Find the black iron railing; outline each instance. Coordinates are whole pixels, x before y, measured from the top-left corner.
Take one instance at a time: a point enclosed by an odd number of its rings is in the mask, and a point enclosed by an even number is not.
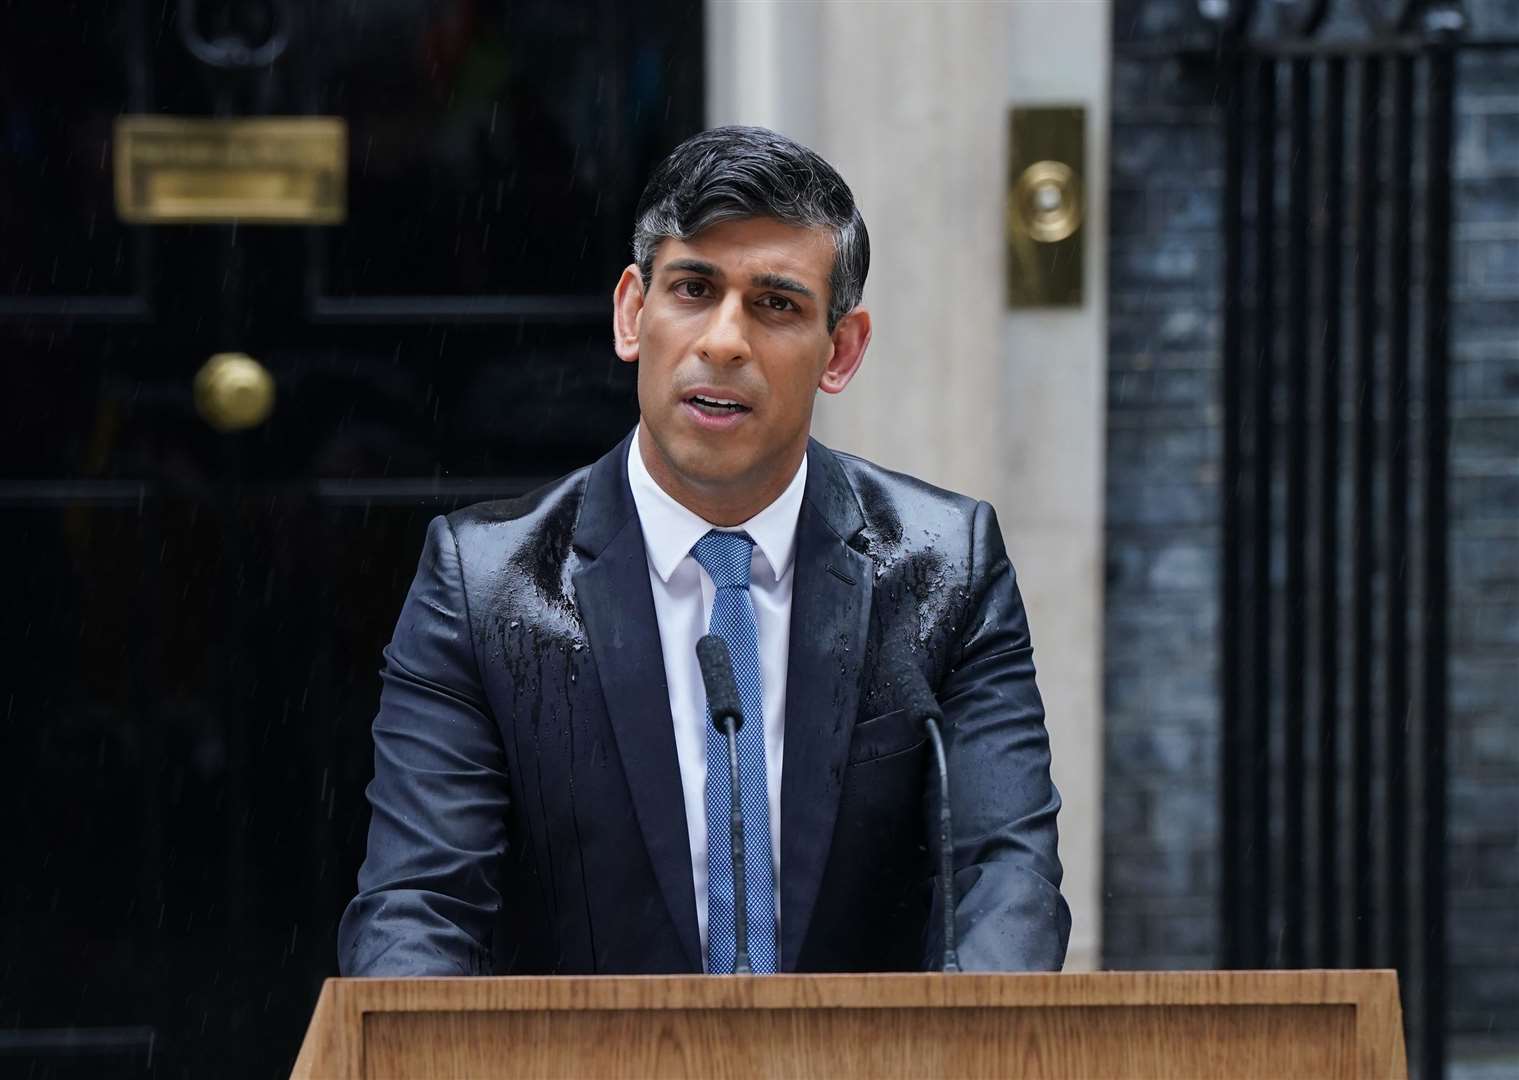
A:
[[[1445,998],[1445,607],[1447,431],[1446,405],[1454,23],[1433,19],[1424,35],[1409,36],[1430,6],[1406,5],[1403,19],[1373,23],[1382,44],[1311,41],[1325,5],[1317,4],[1279,40],[1252,35],[1247,21],[1225,28],[1217,53],[1228,80],[1226,145],[1224,545],[1224,962],[1233,967],[1390,966],[1399,971],[1422,1076],[1443,1074]],[[1411,675],[1421,679],[1419,708],[1411,707]],[[1415,316],[1423,328],[1422,349],[1413,350]],[[1422,572],[1409,572],[1412,550],[1422,553]],[[1422,431],[1410,425],[1414,403],[1421,405]],[[1423,279],[1412,272],[1417,247]]]
[[[1229,967],[1394,967],[1399,971],[1415,1068],[1427,1080],[1444,1075],[1446,998],[1446,783],[1448,344],[1452,210],[1450,180],[1456,51],[1519,44],[1464,39],[1460,5],[1429,0],[1318,0],[1198,0],[1198,24],[1207,36],[1124,48],[1127,55],[1180,55],[1214,67],[1224,130],[1222,389],[1222,962]]]

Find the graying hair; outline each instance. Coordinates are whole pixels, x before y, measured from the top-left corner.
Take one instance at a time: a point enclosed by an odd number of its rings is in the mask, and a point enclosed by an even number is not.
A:
[[[655,253],[664,238],[688,239],[723,221],[765,217],[798,227],[827,229],[834,239],[835,256],[829,279],[827,329],[831,333],[841,318],[860,304],[869,264],[869,237],[850,189],[836,170],[814,151],[778,133],[759,127],[727,126],[704,131],[682,142],[652,173],[635,212],[633,254],[646,290],[651,286]]]

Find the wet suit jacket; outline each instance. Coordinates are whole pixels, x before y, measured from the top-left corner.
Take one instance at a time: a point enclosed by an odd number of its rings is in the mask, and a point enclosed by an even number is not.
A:
[[[627,441],[597,462],[520,499],[475,505],[431,521],[417,573],[384,656],[367,854],[339,931],[339,965],[345,976],[698,972],[702,970],[683,794],[643,538],[626,475]],[[813,443],[799,519],[786,702],[780,838],[780,964],[784,971],[885,971],[938,966],[931,752],[919,723],[902,708],[901,679],[876,658],[905,652],[924,674],[942,706],[952,787],[959,951],[967,970],[1059,970],[1071,924],[1056,851],[1057,794],[1050,780],[1048,742],[1024,609],[992,508]]]

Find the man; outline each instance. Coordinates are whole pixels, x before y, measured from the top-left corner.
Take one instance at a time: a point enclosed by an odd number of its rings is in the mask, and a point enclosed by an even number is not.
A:
[[[938,966],[930,751],[918,718],[903,707],[912,664],[941,703],[953,801],[959,957],[966,969],[1060,969],[1068,937],[1046,734],[1022,603],[991,507],[827,449],[808,438],[815,392],[841,393],[859,370],[872,330],[860,300],[869,260],[866,227],[842,178],[815,153],[771,131],[732,127],[701,133],[678,147],[650,178],[636,215],[634,258],[614,290],[615,351],[638,368],[639,426],[599,462],[518,500],[477,505],[434,520],[383,667],[368,853],[338,935],[345,975],[732,971],[736,943],[726,743],[711,729],[694,647],[709,630],[728,642],[743,701],[740,749],[750,949],[755,971],[908,969]]]

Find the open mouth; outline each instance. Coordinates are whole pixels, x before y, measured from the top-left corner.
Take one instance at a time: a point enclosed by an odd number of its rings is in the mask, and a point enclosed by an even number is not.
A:
[[[703,414],[715,417],[727,416],[751,411],[749,407],[737,401],[703,395],[691,395],[684,400]]]

